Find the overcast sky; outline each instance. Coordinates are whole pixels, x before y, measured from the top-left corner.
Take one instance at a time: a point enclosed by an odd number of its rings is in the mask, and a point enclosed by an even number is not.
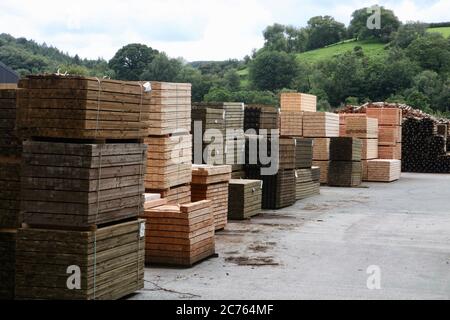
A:
[[[170,57],[183,57],[189,61],[202,60],[222,60],[230,58],[241,58],[250,53],[253,48],[260,48],[263,43],[262,31],[266,26],[276,22],[298,26],[304,26],[310,17],[318,15],[332,15],[339,21],[348,24],[352,12],[357,9],[377,3],[393,10],[402,21],[417,20],[428,22],[450,21],[450,0],[402,0],[398,1],[332,0],[138,0],[80,0],[76,1],[28,0],[0,0],[0,32],[8,33],[16,37],[24,37],[56,46],[61,50],[88,58],[102,57],[109,60],[118,49],[127,44],[137,42],[146,44],[161,51],[165,51]]]

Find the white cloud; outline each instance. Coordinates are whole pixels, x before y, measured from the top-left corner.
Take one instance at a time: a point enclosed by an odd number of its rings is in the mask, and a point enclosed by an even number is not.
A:
[[[275,22],[304,26],[309,18],[316,15],[331,15],[341,22],[348,23],[352,12],[356,9],[377,3],[376,1],[352,0],[338,2],[330,0],[192,0],[161,0],[139,1],[99,0],[95,1],[81,0],[75,2],[43,0],[39,1],[25,0],[2,0],[0,4],[0,30],[18,37],[31,38],[39,42],[46,42],[72,54],[78,54],[83,57],[96,58],[100,56],[109,59],[122,46],[132,42],[141,42],[163,51],[174,57],[181,56],[189,60],[220,60],[230,58],[241,58],[263,44],[262,31],[266,26]],[[449,20],[450,4],[449,0],[440,0],[430,3],[424,0],[407,0],[399,1],[390,0],[377,2],[394,10],[401,20],[418,20],[433,22]]]

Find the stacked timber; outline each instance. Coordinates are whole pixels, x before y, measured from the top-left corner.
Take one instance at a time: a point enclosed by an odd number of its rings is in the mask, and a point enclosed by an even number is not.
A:
[[[347,135],[347,131],[346,122],[348,118],[361,117],[366,117],[366,115],[365,114],[355,113],[341,113],[339,114],[340,120],[340,137],[346,137]]]
[[[231,179],[229,186],[228,218],[230,220],[244,220],[260,214],[262,206],[262,189],[263,185],[261,180],[247,180],[241,179],[237,180]]]
[[[24,228],[19,230],[17,234],[16,295],[18,299],[82,300],[110,300],[122,298],[144,287],[145,248],[145,220],[136,220],[85,231],[65,230],[57,230],[46,228]],[[80,275],[79,288],[76,280],[67,281],[71,274]]]
[[[398,108],[367,108],[366,113],[369,118],[374,118],[378,120],[379,130],[379,158],[384,159],[402,160],[402,110]]]
[[[398,160],[378,159],[376,160],[372,160],[368,161],[368,181],[375,182],[392,182],[400,179],[401,175],[401,171],[402,161]]]
[[[281,112],[317,112],[317,96],[312,95],[303,93],[282,93],[280,96],[280,102]]]
[[[320,169],[316,167],[315,168],[303,169],[299,169],[295,171],[296,185],[296,200],[301,200],[320,194]]]
[[[361,161],[362,147],[362,143],[360,139],[343,137],[339,138],[332,138],[330,146],[330,158],[331,160],[328,173],[330,186],[345,187],[355,187],[360,185],[362,181],[362,165]]]
[[[30,125],[21,131],[28,140],[23,143],[21,190],[22,209],[25,223],[17,233],[16,296],[21,299],[117,299],[143,288],[144,260],[144,221],[137,219],[143,207],[145,189],[144,185],[147,154],[147,146],[141,142],[148,133],[151,83],[144,84],[77,77],[50,76],[29,76],[18,85],[22,88],[18,93],[19,123]],[[78,282],[67,283],[68,275],[81,273],[81,290],[72,290],[74,286],[78,287]]]
[[[151,82],[151,120],[144,143],[148,145],[148,150],[145,186],[148,192],[160,194],[168,199],[172,203],[185,203],[190,202],[190,190],[192,158],[192,150],[193,142],[190,134],[191,126],[191,84]]]
[[[0,300],[15,300],[15,293],[16,253],[16,249],[17,229],[0,229]]]
[[[195,203],[179,206],[168,205],[156,206],[149,206],[141,216],[146,219],[146,239],[145,260],[147,264],[154,265],[164,265],[190,267],[197,263],[210,257],[215,254],[215,230],[214,215],[211,201],[200,201]]]
[[[96,78],[81,77],[43,76],[29,76],[20,80],[17,94],[18,118],[18,127],[22,136],[29,137],[63,138],[82,139],[141,139],[147,135],[150,118],[151,93],[143,84],[110,80],[100,80]]]
[[[285,137],[303,137],[303,112],[287,112],[281,111],[280,116],[280,126],[279,124],[280,132],[280,136]]]
[[[363,146],[362,149],[362,155],[363,181],[367,181],[368,177],[368,161],[379,158],[378,152],[379,146],[379,129],[378,120],[374,118],[370,118],[363,114],[362,114],[357,117],[348,117],[345,124],[346,128],[346,137],[360,138]]]
[[[305,138],[295,138],[295,156],[296,162],[295,169],[309,169],[312,167],[313,151],[313,146],[314,142],[313,139]]]
[[[21,164],[21,159],[14,156],[8,157],[0,156],[0,230],[5,228],[10,229],[19,228],[22,222],[22,218],[20,207]]]
[[[403,153],[402,170],[405,172],[432,173],[450,173],[450,156],[449,156],[444,135],[438,135],[436,124],[432,119],[427,118],[421,119],[407,118],[403,124]]]
[[[210,200],[212,204],[212,209],[214,213],[215,226],[215,230],[223,230],[227,224],[228,209],[229,183],[231,176],[231,166],[225,165],[221,166],[199,165],[194,165],[192,168],[192,192],[191,201],[196,202],[204,200]]]
[[[277,108],[273,106],[251,105],[246,105],[245,110],[244,131],[249,134],[266,135],[271,135],[271,130],[279,130],[279,113]]]
[[[17,109],[16,108],[16,94],[17,90],[11,89],[0,89],[0,156],[11,156],[20,157],[21,149],[21,144],[20,140],[17,135],[16,128]]]
[[[330,162],[329,153],[330,138],[335,137],[339,137],[339,115],[325,112],[305,112],[303,122],[303,137],[314,138],[313,165],[321,168],[321,184],[327,184],[328,182],[329,160]]]

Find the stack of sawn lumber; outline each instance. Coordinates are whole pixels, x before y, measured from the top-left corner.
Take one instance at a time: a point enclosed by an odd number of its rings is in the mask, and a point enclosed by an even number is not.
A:
[[[313,149],[313,139],[307,138],[296,138],[296,161],[295,170],[296,184],[296,200],[302,200],[320,193],[320,168],[316,167],[312,167]]]
[[[300,93],[282,93],[280,96],[280,135],[290,137],[303,137],[303,118],[304,112],[317,112],[317,98],[316,96]]]
[[[197,202],[179,206],[169,205],[165,204],[166,199],[163,199],[164,203],[157,199],[146,203],[146,208],[141,217],[146,219],[146,248],[145,259],[147,264],[154,265],[165,265],[189,267],[215,254],[215,230],[214,215],[211,201],[207,200]]]
[[[192,138],[190,134],[191,126],[191,85],[183,83],[173,83],[151,82],[151,122],[144,142],[148,145],[147,172],[145,179],[145,186],[148,192],[160,194],[174,204],[190,203],[190,190],[192,158]]]
[[[148,111],[138,113],[136,118],[136,106],[147,111],[150,102],[142,84],[76,77],[50,76],[32,76],[21,82],[28,100],[21,120],[34,125],[30,131],[25,130],[30,140],[24,143],[22,190],[22,207],[25,225],[17,232],[16,296],[20,299],[118,299],[143,288],[145,243],[144,239],[145,221],[137,219],[143,207],[144,181],[146,162],[146,146],[141,143],[144,136]],[[96,104],[100,109],[95,111],[101,124],[92,126],[91,111],[94,95],[97,99]],[[68,273],[80,274],[76,270],[81,271],[80,290],[72,290],[78,281],[68,282]],[[63,119],[68,113],[83,119],[74,128]],[[52,121],[42,122],[35,120],[48,112],[54,117]],[[115,119],[112,126],[105,118]],[[134,123],[129,126],[128,120],[132,118]]]
[[[210,200],[214,214],[215,226],[215,230],[221,230],[225,228],[227,224],[228,210],[229,182],[231,178],[231,166],[225,165],[220,166],[200,165],[193,165],[192,170],[192,192],[191,201],[196,202],[204,200]]]
[[[362,147],[362,143],[360,139],[356,138],[341,137],[339,138],[332,138],[330,145],[330,166],[328,175],[329,175],[328,182],[330,186],[343,187],[355,187],[360,185],[362,181],[362,165],[361,161]]]
[[[230,179],[229,190],[228,217],[229,220],[244,220],[260,214],[262,206],[262,180]]]
[[[245,112],[244,129],[246,134],[254,134],[259,135],[270,136],[274,130],[279,134],[278,130],[279,128],[279,114],[278,110],[275,106],[255,105],[245,105]]]

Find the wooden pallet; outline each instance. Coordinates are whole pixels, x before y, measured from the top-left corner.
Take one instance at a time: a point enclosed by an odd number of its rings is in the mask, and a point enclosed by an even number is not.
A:
[[[129,218],[137,217],[143,205],[144,182],[146,153],[146,146],[142,144],[84,144],[25,141],[24,146],[22,176],[22,208],[25,222],[34,225],[48,225],[66,227],[86,227],[118,221]]]
[[[281,93],[280,98],[280,104],[282,112],[317,112],[317,96],[301,93]]]
[[[180,207],[167,205],[153,208],[145,211],[142,216],[147,220],[146,229],[146,263],[150,265],[164,265],[190,267],[196,263],[215,254],[214,221],[213,213],[211,205],[211,201],[200,201],[198,202],[185,205]]]
[[[346,119],[346,137],[360,138],[365,139],[377,139],[379,133],[378,124],[378,120],[373,118],[365,117],[350,117]]]
[[[262,189],[263,185],[261,180],[230,180],[229,188],[228,211],[228,220],[244,220],[260,214],[262,207]]]
[[[20,198],[21,163],[21,159],[16,157],[6,157],[2,156],[0,159],[0,229],[7,228],[12,228],[12,229],[20,227],[23,219],[20,208],[20,204],[21,196]]]
[[[373,182],[392,182],[400,179],[401,175],[401,160],[388,160],[378,159],[376,160],[372,160],[368,161],[368,176],[367,180]]]
[[[339,115],[331,113],[323,112],[305,112],[303,118],[303,136],[309,138],[324,138],[339,137]]]
[[[137,219],[131,221],[99,228],[91,231],[77,231],[29,228],[19,229],[17,236],[16,269],[16,295],[18,299],[81,300],[113,300],[122,298],[144,287],[145,241],[145,220]],[[81,273],[80,290],[70,290],[67,285],[70,274],[67,269],[71,266],[78,266]]]
[[[17,230],[13,229],[0,229],[0,300],[15,300],[15,288],[16,252],[16,248]]]

